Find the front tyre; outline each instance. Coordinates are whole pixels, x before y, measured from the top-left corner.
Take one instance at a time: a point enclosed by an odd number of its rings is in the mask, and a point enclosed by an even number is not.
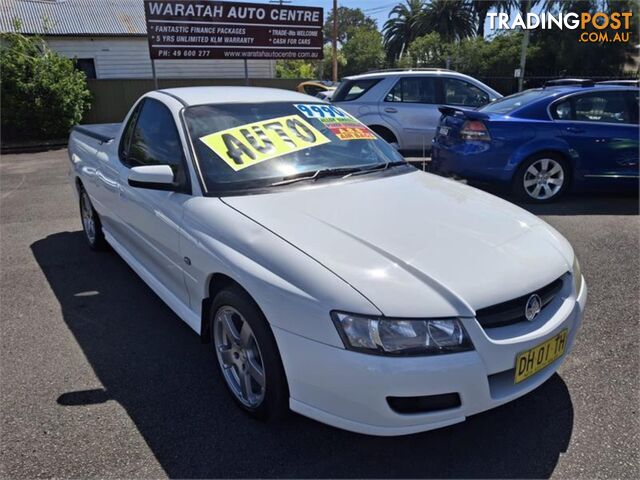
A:
[[[566,191],[569,185],[570,179],[570,169],[568,163],[561,157],[554,154],[546,153],[542,153],[531,157],[524,161],[520,167],[514,179],[513,188],[515,194],[523,201],[531,203],[546,203],[554,201],[561,197]]]
[[[263,420],[282,418],[288,410],[289,395],[286,378],[276,343],[266,319],[258,307],[248,294],[238,287],[233,286],[218,293],[214,299],[210,315],[212,341],[221,373],[228,390],[237,404],[253,417]]]
[[[85,189],[81,187],[79,193],[80,201],[79,199],[81,219],[86,239],[91,249],[98,251],[107,249],[107,243],[104,236],[100,219],[92,205],[89,197]]]

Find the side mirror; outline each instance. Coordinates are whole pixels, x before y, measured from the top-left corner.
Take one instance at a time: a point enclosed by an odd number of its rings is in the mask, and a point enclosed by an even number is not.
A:
[[[149,165],[147,166],[139,166],[131,168],[128,178],[128,184],[132,187],[159,190],[174,191],[178,188],[174,178],[174,173],[169,165]]]

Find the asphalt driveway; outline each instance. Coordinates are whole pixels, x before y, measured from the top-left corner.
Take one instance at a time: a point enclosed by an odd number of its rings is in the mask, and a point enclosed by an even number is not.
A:
[[[94,254],[85,246],[77,209],[66,175],[67,151],[3,156],[0,162],[0,410],[0,477],[32,477],[492,477],[640,477],[639,360],[640,226],[637,197],[571,197],[561,203],[532,209],[569,238],[579,256],[590,290],[586,318],[572,354],[556,375],[537,390],[519,400],[446,429],[398,438],[367,437],[337,430],[293,414],[284,424],[268,425],[255,422],[236,409],[216,374],[211,346],[201,344],[197,336],[171,312],[114,252]]]

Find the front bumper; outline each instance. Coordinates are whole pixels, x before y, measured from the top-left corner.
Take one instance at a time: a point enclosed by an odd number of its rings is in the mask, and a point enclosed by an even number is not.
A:
[[[576,298],[571,281],[566,281],[561,292],[533,322],[524,322],[487,331],[483,330],[474,318],[462,319],[476,349],[470,352],[429,357],[388,357],[363,354],[322,344],[277,328],[273,328],[283,361],[289,384],[291,409],[301,414],[330,425],[355,432],[374,435],[401,435],[430,430],[464,421],[466,417],[504,404],[533,390],[553,375],[571,349],[582,319],[587,296],[586,282]],[[564,355],[538,373],[518,384],[514,384],[514,369],[516,355],[549,339],[565,328],[569,330],[568,343]],[[460,395],[461,403],[459,407],[430,413],[400,414],[392,410],[387,403],[386,397],[422,396],[455,393]]]

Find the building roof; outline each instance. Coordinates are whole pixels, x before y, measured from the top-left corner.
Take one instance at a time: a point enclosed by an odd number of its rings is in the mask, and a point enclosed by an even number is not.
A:
[[[146,36],[146,27],[143,0],[0,0],[0,32],[16,32],[16,20],[20,25],[20,32],[26,34],[73,36]]]

